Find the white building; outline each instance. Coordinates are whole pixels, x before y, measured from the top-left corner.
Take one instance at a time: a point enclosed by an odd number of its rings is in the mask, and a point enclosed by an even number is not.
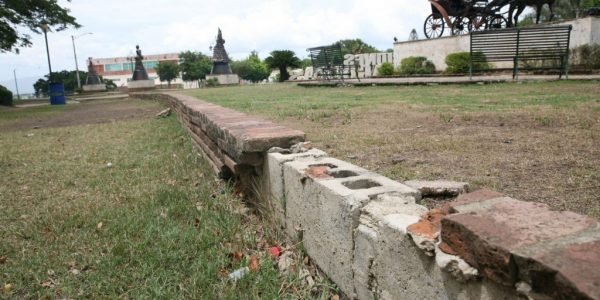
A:
[[[92,58],[92,62],[98,74],[105,79],[110,79],[119,87],[127,87],[132,77],[135,63],[135,56],[129,57],[97,58]],[[168,54],[144,55],[143,63],[150,79],[154,80],[158,87],[161,83],[155,69],[160,62],[172,62],[179,63],[179,58],[177,53],[170,53]],[[178,84],[185,86],[180,77],[171,82],[171,85]]]

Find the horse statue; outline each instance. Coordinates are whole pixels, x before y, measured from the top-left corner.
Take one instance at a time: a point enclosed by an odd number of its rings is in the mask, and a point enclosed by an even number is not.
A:
[[[510,3],[509,12],[508,27],[517,27],[518,18],[523,11],[527,6],[532,6],[536,8],[536,24],[538,24],[541,16],[541,11],[544,5],[548,5],[550,12],[550,22],[554,16],[553,10],[553,6],[556,0],[515,0]],[[516,9],[516,13],[514,15],[514,24],[513,21],[513,14]]]

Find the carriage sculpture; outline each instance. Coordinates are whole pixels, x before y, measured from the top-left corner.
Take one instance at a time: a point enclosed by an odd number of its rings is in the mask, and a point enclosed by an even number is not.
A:
[[[424,33],[427,38],[436,38],[442,36],[446,28],[450,29],[452,35],[459,35],[468,33],[472,31],[479,31],[503,28],[507,27],[509,23],[506,18],[502,15],[501,10],[505,6],[510,4],[512,0],[493,0],[489,3],[488,0],[474,0],[470,1],[464,0],[430,0],[432,12],[426,19],[424,25]]]
[[[428,39],[442,36],[446,27],[450,29],[452,35],[457,35],[464,34],[474,31],[492,30],[515,26],[519,16],[527,5],[536,7],[536,25],[540,20],[540,12],[543,5],[548,5],[550,12],[550,21],[553,16],[552,6],[556,0],[450,0],[430,0],[432,12],[426,19],[424,25],[424,31],[425,35]],[[509,6],[508,12],[503,13],[502,9]]]

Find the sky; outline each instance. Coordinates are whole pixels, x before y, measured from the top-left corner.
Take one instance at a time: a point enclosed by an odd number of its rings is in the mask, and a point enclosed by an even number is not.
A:
[[[71,0],[58,0],[61,5],[68,8],[80,24],[82,28],[48,33],[52,71],[75,70],[72,36],[74,36],[79,70],[86,70],[87,57],[102,58],[128,56],[135,54],[135,45],[139,44],[144,54],[177,53],[188,50],[211,54],[209,47],[214,44],[218,28],[222,30],[227,52],[234,59],[244,59],[253,50],[258,51],[260,58],[266,58],[272,50],[293,50],[299,58],[307,57],[306,48],[330,44],[339,40],[359,38],[381,50],[393,48],[393,37],[406,41],[414,27],[422,38],[423,21],[431,13],[429,3],[425,0],[294,0],[144,0]],[[32,83],[49,72],[43,35],[33,35],[33,47],[21,49],[21,54],[0,53],[0,83],[15,92],[14,71],[18,80],[20,93],[33,92]],[[31,33],[26,29],[20,28],[22,33]]]

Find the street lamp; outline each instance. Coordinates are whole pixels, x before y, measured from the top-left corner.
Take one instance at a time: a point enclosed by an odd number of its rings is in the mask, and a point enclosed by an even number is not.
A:
[[[75,62],[76,68],[76,73],[77,83],[78,89],[81,89],[81,85],[79,73],[77,57],[75,45],[75,39],[79,38],[85,35],[90,35],[94,33],[88,32],[80,35],[76,36],[71,35],[73,48]]]
[[[42,21],[41,25],[40,23],[40,28],[41,28],[44,34],[45,39],[45,43],[46,47],[48,64],[49,70],[49,76],[48,78],[49,82],[52,82],[51,77],[52,70],[51,65],[50,57],[49,52],[48,41],[47,37],[47,33],[49,30],[50,29],[48,24],[46,21]]]

